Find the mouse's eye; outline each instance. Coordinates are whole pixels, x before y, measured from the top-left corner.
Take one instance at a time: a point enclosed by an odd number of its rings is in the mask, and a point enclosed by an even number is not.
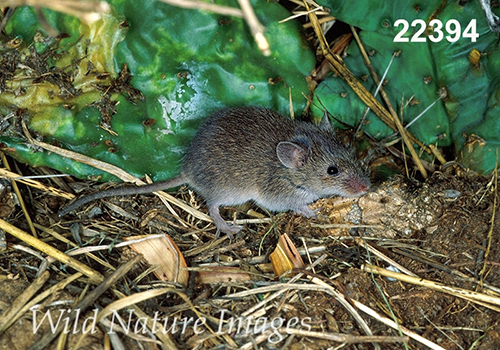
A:
[[[327,170],[328,175],[337,175],[339,172],[338,168],[334,166],[329,166]]]

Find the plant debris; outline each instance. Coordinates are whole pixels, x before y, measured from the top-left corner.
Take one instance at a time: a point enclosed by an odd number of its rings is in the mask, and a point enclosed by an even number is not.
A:
[[[69,334],[67,346],[102,343],[104,334],[120,325],[117,316],[138,328],[140,319],[150,321],[157,320],[155,336],[123,330],[118,336],[128,349],[139,349],[138,343],[151,348],[166,347],[214,348],[220,346],[247,348],[253,341],[267,348],[283,346],[288,341],[313,349],[322,349],[343,343],[377,343],[382,349],[401,349],[403,340],[410,343],[410,348],[422,343],[437,349],[467,348],[480,338],[483,349],[500,347],[498,321],[500,286],[500,235],[497,215],[492,226],[490,221],[498,207],[493,206],[496,189],[494,180],[463,172],[459,168],[442,173],[436,171],[424,184],[399,177],[380,185],[368,195],[345,206],[345,214],[356,210],[359,222],[346,222],[333,213],[339,206],[339,199],[323,199],[314,204],[320,210],[318,218],[310,220],[290,213],[283,213],[261,223],[248,224],[229,246],[226,236],[215,240],[215,227],[183,211],[165,208],[157,198],[150,195],[109,199],[94,203],[72,219],[59,220],[55,214],[63,203],[44,190],[29,186],[35,199],[33,217],[40,239],[105,277],[136,255],[123,241],[126,237],[147,234],[168,234],[179,249],[191,271],[187,287],[158,280],[144,260],[130,269],[128,273],[71,321],[76,333]],[[15,243],[6,227],[7,248],[0,253],[0,309],[11,318],[9,322],[0,316],[0,325],[12,324],[0,331],[0,349],[16,340],[17,349],[36,348],[50,328],[46,314],[56,320],[62,310],[73,310],[83,290],[93,291],[98,283],[34,251],[23,243]],[[281,235],[286,233],[307,266],[278,279],[274,273],[268,254],[277,247]],[[5,310],[44,271],[49,272],[48,283],[42,284],[37,295],[45,295],[40,299],[30,297],[38,306],[35,312],[21,308],[33,305],[27,300],[20,304],[18,312]],[[181,188],[175,195],[178,199],[205,210],[191,191]],[[2,219],[23,230],[28,229],[17,208]],[[82,243],[79,250],[67,249],[74,245],[70,227],[76,223]],[[83,322],[89,327],[94,319],[98,320],[94,334],[82,336]],[[56,293],[43,293],[58,283],[67,286]],[[484,259],[491,227],[492,232],[488,260]],[[245,210],[238,210],[240,219],[250,219]],[[55,185],[48,180],[39,180],[47,189]],[[202,272],[215,272],[200,279],[194,276]],[[14,195],[6,189],[3,194],[4,201]],[[39,169],[27,168],[27,172],[39,173]],[[145,326],[153,333],[152,322]],[[226,269],[231,266],[239,268],[233,272]],[[108,310],[101,315],[100,308]]]

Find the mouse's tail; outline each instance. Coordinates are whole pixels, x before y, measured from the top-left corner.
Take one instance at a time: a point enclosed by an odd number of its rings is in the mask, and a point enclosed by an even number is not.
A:
[[[89,195],[81,197],[72,202],[64,208],[58,213],[58,217],[63,217],[73,210],[74,210],[88,203],[98,199],[116,196],[122,196],[140,194],[150,193],[175,187],[179,186],[185,183],[184,177],[179,176],[168,180],[150,184],[141,186],[131,186],[118,188],[114,188],[104,191],[93,193]]]

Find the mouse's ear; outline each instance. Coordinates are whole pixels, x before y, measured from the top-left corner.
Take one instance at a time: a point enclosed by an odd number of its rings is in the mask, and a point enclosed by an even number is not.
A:
[[[334,132],[334,130],[330,121],[330,119],[327,113],[325,112],[319,126],[320,128],[320,129],[331,132]]]
[[[309,156],[309,149],[305,148],[298,144],[288,141],[284,141],[277,144],[276,151],[279,161],[288,168],[295,169],[302,167],[306,162]]]

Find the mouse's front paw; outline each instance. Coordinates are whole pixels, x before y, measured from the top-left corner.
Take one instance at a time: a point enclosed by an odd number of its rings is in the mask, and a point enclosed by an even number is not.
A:
[[[297,209],[294,211],[298,214],[303,215],[308,218],[311,218],[316,216],[316,212],[309,207],[308,205],[304,205],[304,206]]]

